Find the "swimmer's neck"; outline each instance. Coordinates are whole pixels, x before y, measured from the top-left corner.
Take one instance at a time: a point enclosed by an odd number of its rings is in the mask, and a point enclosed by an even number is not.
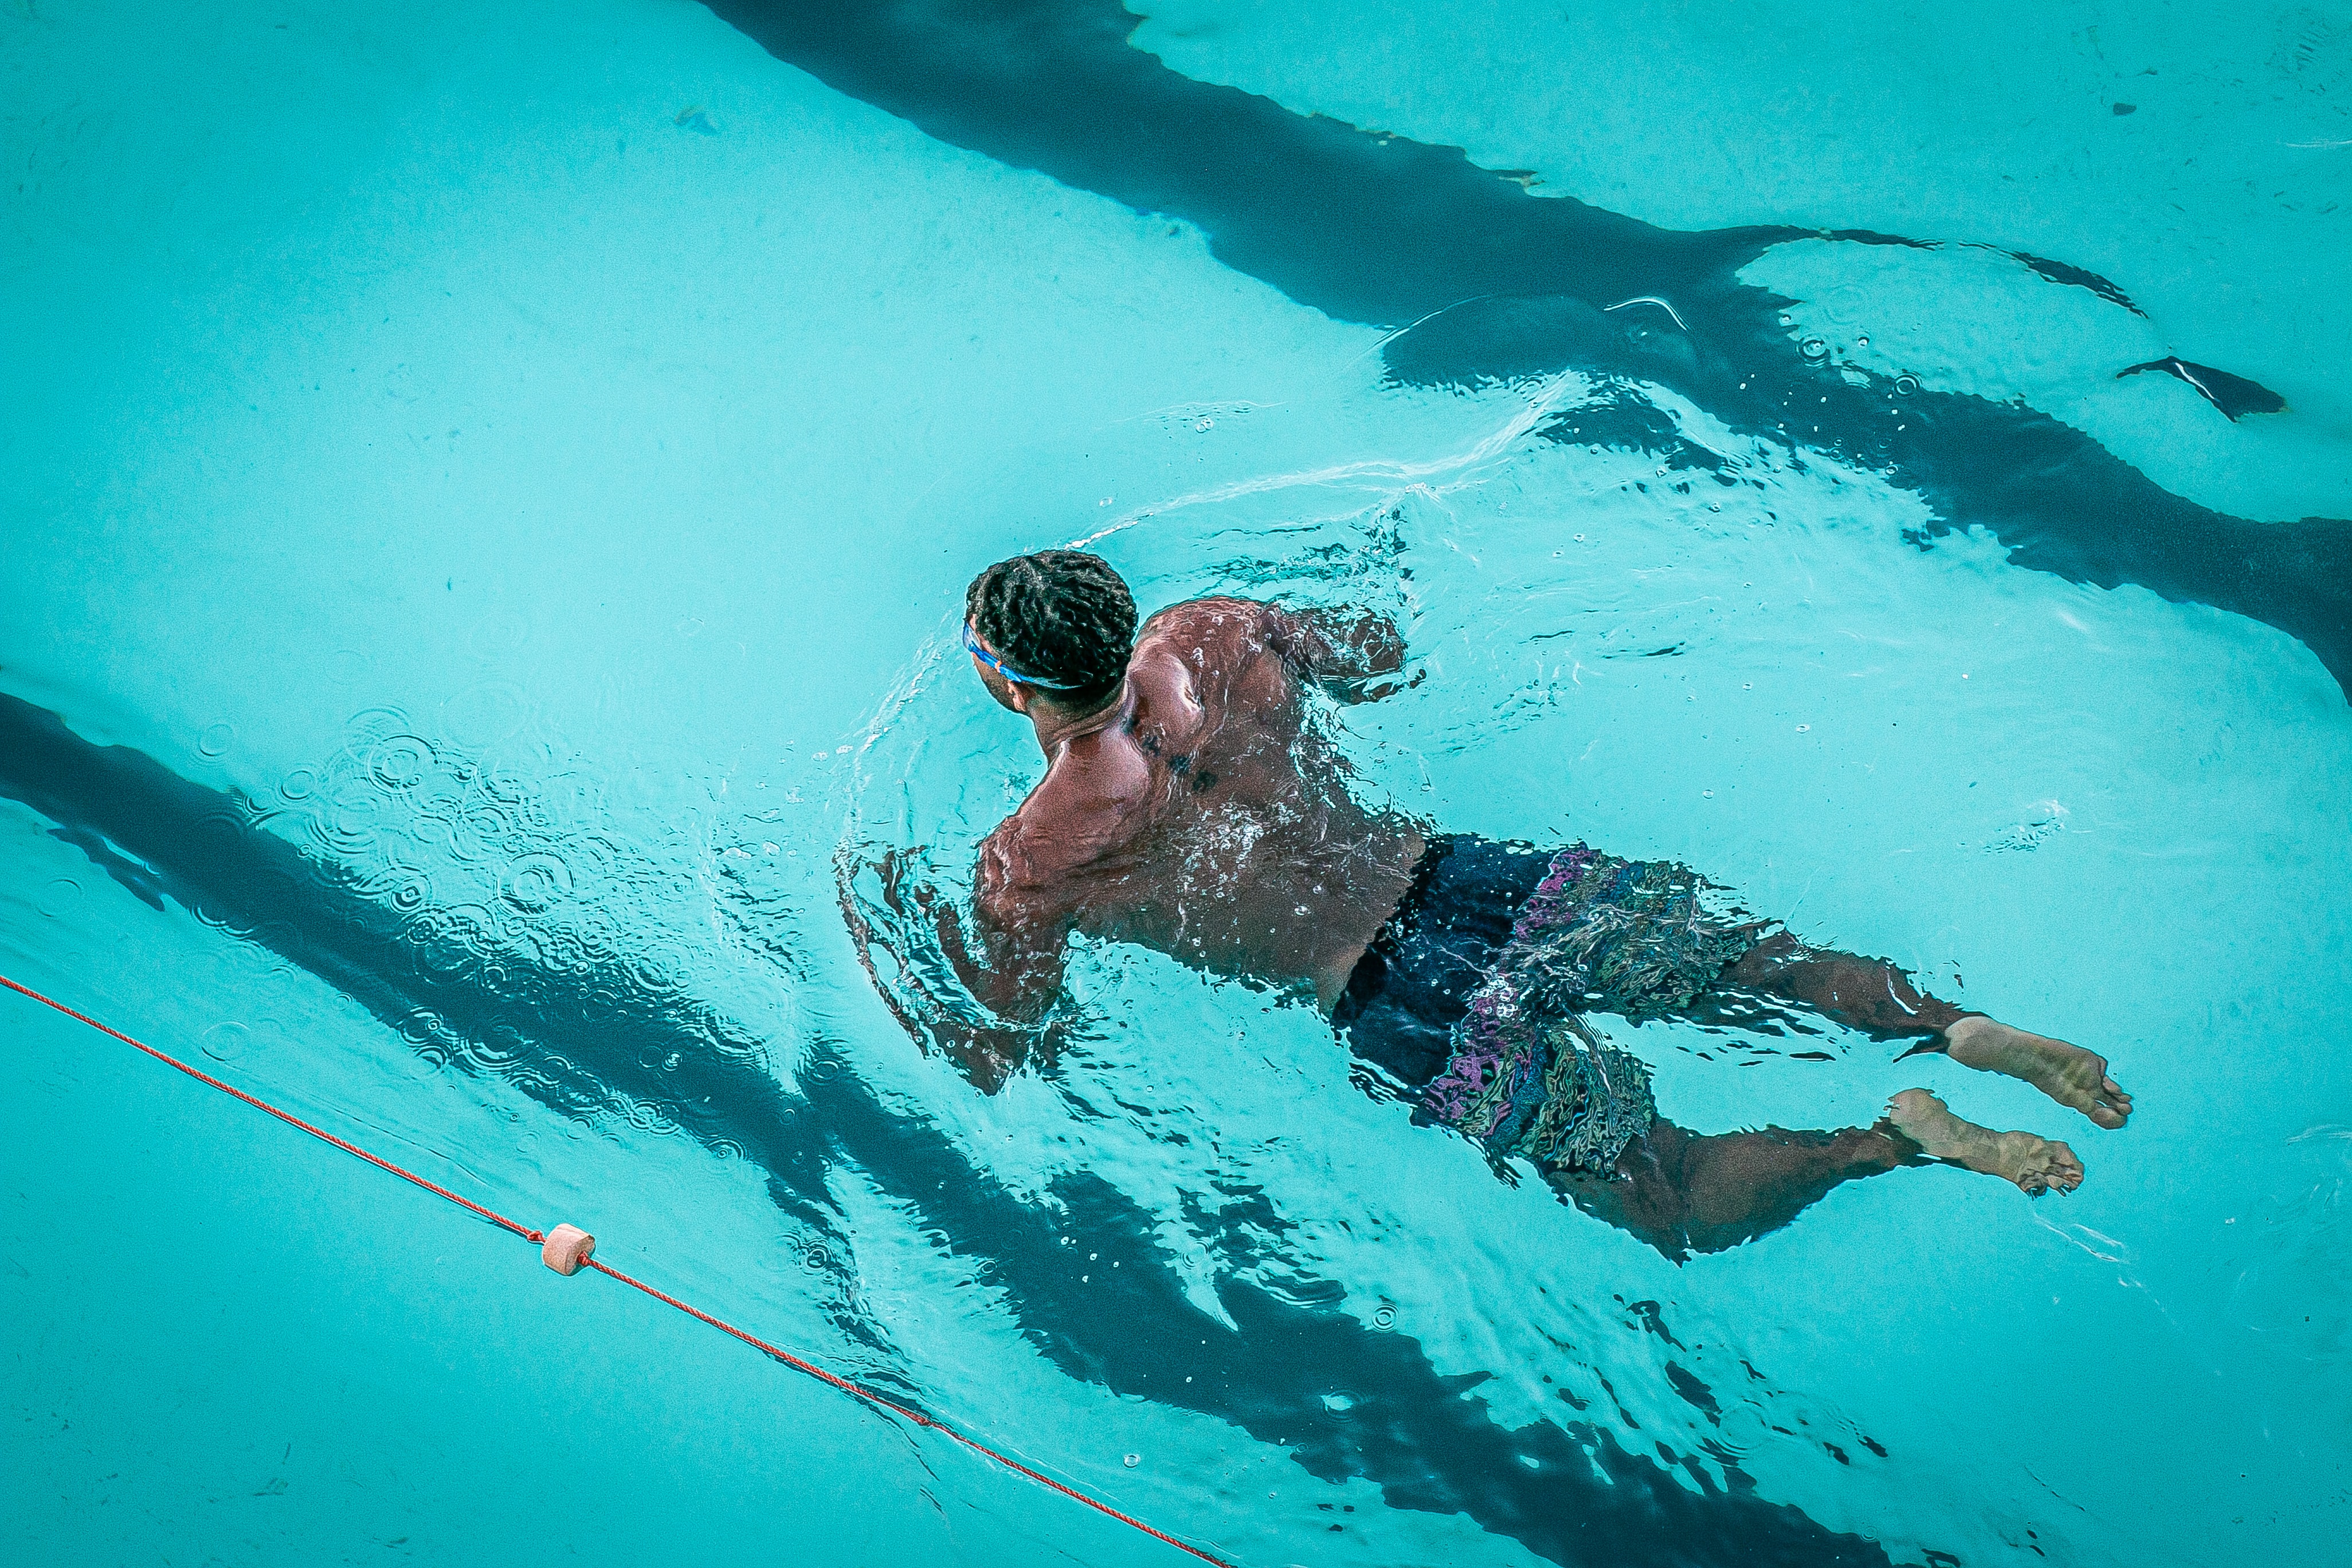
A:
[[[1031,721],[1037,743],[1049,763],[1061,746],[1100,731],[1118,721],[1130,705],[1125,682],[1092,709],[1076,710],[1038,696],[1030,696],[1019,710]]]

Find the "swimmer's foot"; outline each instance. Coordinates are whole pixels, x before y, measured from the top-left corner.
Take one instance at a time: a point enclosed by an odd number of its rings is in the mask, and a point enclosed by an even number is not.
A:
[[[2043,1139],[2022,1131],[1998,1132],[1958,1118],[1939,1099],[1922,1088],[1899,1092],[1889,1103],[1888,1114],[1895,1126],[1933,1158],[2013,1182],[2031,1196],[2052,1189],[2069,1194],[2084,1180],[2084,1166],[2065,1143]]]
[[[1972,1068],[2000,1073],[2031,1083],[2059,1102],[2078,1110],[2105,1129],[2122,1128],[2132,1112],[2132,1098],[2108,1076],[2106,1060],[2092,1052],[2059,1040],[2031,1034],[1974,1014],[1956,1021],[1943,1032],[1948,1055]]]

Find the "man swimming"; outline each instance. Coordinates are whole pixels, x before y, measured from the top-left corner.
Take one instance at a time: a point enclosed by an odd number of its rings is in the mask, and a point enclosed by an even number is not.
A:
[[[1199,970],[1314,998],[1349,1049],[1416,1105],[1415,1119],[1456,1129],[1498,1161],[1525,1156],[1578,1206],[1636,1234],[1671,1257],[1725,1248],[1779,1226],[1844,1180],[1937,1161],[2004,1178],[2031,1194],[2075,1188],[2084,1168],[2065,1143],[1965,1122],[1924,1089],[1905,1089],[1870,1128],[1697,1135],[1656,1116],[1645,1065],[1585,1023],[1590,1013],[1734,1023],[1790,1003],[1885,1040],[1911,1037],[1969,1066],[2024,1079],[2107,1129],[2124,1125],[2132,1103],[2093,1052],[2019,1030],[1926,994],[1885,962],[1806,947],[1787,932],[1718,907],[1711,885],[1678,864],[1622,860],[1579,844],[1555,851],[1440,834],[1354,799],[1343,759],[1310,721],[1311,689],[1345,703],[1376,700],[1403,686],[1404,646],[1381,616],[1211,597],[1163,608],[1139,628],[1128,587],[1099,556],[1057,549],[1000,562],[970,584],[963,643],[996,700],[1032,721],[1047,773],[980,848],[969,937],[952,906],[911,881],[902,859],[885,867],[888,901],[925,911],[955,973],[997,1023],[940,1021],[933,1031],[981,1089],[993,1092],[1033,1055],[1061,984],[1069,935],[1143,944]]]

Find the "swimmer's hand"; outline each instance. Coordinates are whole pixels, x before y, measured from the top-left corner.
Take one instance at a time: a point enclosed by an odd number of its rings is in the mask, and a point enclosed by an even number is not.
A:
[[[1044,1030],[976,1025],[962,1019],[948,1018],[935,1023],[931,1034],[939,1047],[972,1085],[985,1094],[994,1095],[1034,1058],[1051,1055],[1037,1048],[1047,1037]]]
[[[886,1003],[919,1046],[944,1053],[982,1092],[994,1094],[1026,1065],[1050,1063],[1059,1040],[1050,1019],[1029,1025],[994,1014],[972,982],[990,978],[967,948],[955,903],[940,896],[923,878],[921,851],[893,848],[871,864],[882,906],[895,918],[887,938],[859,919],[845,900],[860,955]],[[892,956],[895,984],[885,984],[867,951],[877,945]],[[924,937],[935,939],[937,947],[926,954]]]
[[[1268,638],[1302,679],[1318,685],[1336,700],[1349,704],[1375,701],[1421,683],[1427,677],[1425,668],[1402,679],[1406,656],[1405,641],[1393,621],[1384,615],[1334,606],[1316,606],[1296,610],[1268,606],[1274,620]]]

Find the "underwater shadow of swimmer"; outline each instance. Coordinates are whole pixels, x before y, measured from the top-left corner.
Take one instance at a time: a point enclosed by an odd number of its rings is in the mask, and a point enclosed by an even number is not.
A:
[[[1607,1430],[1580,1422],[1506,1428],[1464,1390],[1475,1380],[1439,1374],[1409,1335],[1370,1329],[1339,1310],[1294,1304],[1239,1278],[1217,1284],[1234,1328],[1192,1304],[1150,1214],[1091,1173],[1060,1179],[1047,1205],[1030,1205],[976,1166],[929,1120],[885,1105],[852,1070],[809,1071],[801,1100],[784,1090],[718,1010],[625,984],[606,968],[569,973],[509,961],[494,984],[464,953],[420,950],[415,934],[433,929],[366,896],[352,877],[259,826],[247,802],[182,778],[138,751],[85,742],[49,711],[0,693],[0,790],[78,837],[139,861],[164,895],[202,918],[248,936],[344,992],[428,1054],[466,1072],[496,1073],[538,1101],[571,1117],[650,1106],[707,1147],[749,1158],[768,1173],[771,1195],[792,1217],[835,1237],[845,1273],[852,1247],[826,1184],[828,1165],[843,1158],[916,1212],[1003,1293],[1024,1336],[1069,1376],[1223,1419],[1272,1444],[1319,1479],[1373,1481],[1394,1507],[1461,1513],[1559,1563],[1838,1565],[1885,1568],[1885,1552],[1866,1538],[1830,1531],[1791,1506],[1763,1501],[1727,1453],[1716,1455],[1728,1489],[1692,1461],[1630,1453]],[[873,1363],[861,1374],[919,1410],[925,1402],[881,1327],[839,1301],[827,1311]],[[1075,1233],[1120,1263],[1113,1287],[1081,1282],[1060,1237]],[[445,1048],[457,1037],[499,1041],[488,1060]],[[811,1066],[844,1064],[837,1042],[817,1040]],[[1352,1389],[1359,1403],[1337,1413],[1322,1398],[1334,1386]],[[425,1045],[417,1043],[420,1013],[436,1021]]]

